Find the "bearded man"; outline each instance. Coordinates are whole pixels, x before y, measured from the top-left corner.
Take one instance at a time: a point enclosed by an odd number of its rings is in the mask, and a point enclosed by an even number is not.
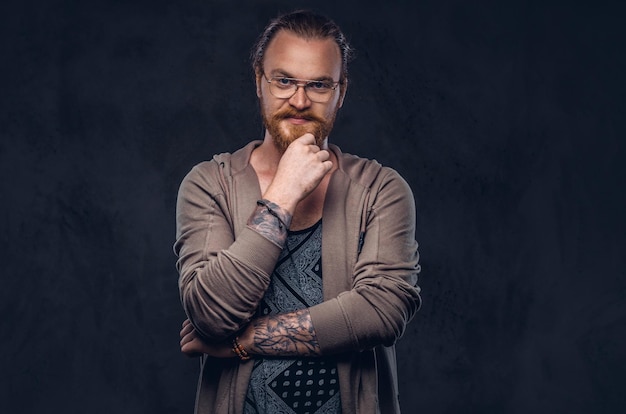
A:
[[[330,19],[312,12],[298,11],[275,18],[261,34],[251,56],[265,132],[263,140],[251,142],[234,153],[220,154],[194,167],[181,183],[177,206],[177,239],[175,243],[181,300],[188,318],[181,329],[181,351],[188,355],[202,357],[195,413],[400,413],[394,344],[421,305],[417,280],[419,270],[413,193],[396,171],[372,161],[343,153],[327,140],[348,89],[347,67],[352,51],[339,27]]]

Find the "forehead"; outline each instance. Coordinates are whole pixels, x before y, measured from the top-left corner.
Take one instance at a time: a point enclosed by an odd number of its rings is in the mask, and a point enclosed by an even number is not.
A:
[[[304,79],[315,79],[323,77],[329,77],[338,81],[341,70],[341,54],[338,46],[333,38],[315,39],[307,39],[298,36],[294,33],[286,30],[280,30],[269,44],[265,52],[263,66],[266,74],[273,75],[279,72],[289,76]]]

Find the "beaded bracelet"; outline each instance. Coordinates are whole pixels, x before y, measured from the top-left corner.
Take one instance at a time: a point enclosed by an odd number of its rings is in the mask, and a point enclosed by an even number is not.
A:
[[[233,347],[232,350],[241,360],[246,361],[244,360],[248,360],[251,358],[247,351],[246,351],[238,341],[239,337],[235,337],[232,342]]]

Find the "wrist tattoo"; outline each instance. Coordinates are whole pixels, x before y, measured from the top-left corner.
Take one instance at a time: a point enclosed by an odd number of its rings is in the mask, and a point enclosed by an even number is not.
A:
[[[291,215],[276,204],[264,199],[257,201],[257,206],[255,210],[248,221],[248,226],[279,246],[284,246],[287,236],[287,231],[291,222]]]
[[[255,353],[270,356],[320,356],[321,352],[313,326],[308,309],[303,309],[290,313],[270,316],[258,319],[253,322],[254,334],[254,343]]]

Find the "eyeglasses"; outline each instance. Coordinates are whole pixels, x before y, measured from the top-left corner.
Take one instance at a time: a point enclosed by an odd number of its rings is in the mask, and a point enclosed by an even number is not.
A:
[[[271,94],[277,98],[284,99],[289,99],[296,93],[299,87],[303,87],[307,96],[312,102],[321,103],[325,103],[329,101],[333,92],[341,81],[317,80],[309,80],[292,78],[281,76],[276,76],[268,79],[264,73],[265,80],[269,83],[269,87]]]

